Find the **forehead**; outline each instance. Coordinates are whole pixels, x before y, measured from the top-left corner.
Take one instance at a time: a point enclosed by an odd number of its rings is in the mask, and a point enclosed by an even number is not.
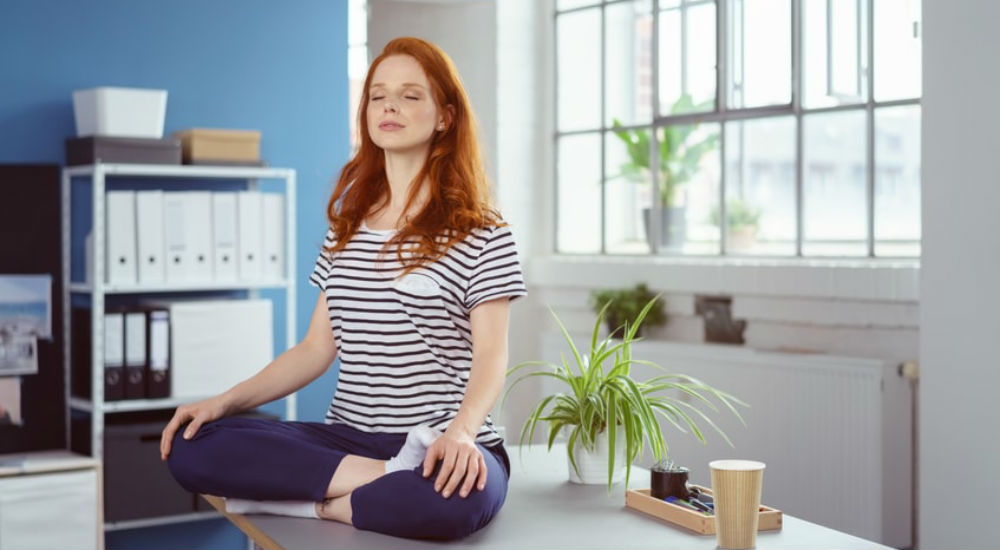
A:
[[[407,55],[393,55],[382,60],[376,68],[372,76],[371,87],[379,86],[396,87],[405,84],[417,84],[429,89],[429,83],[427,77],[422,68],[415,58]]]

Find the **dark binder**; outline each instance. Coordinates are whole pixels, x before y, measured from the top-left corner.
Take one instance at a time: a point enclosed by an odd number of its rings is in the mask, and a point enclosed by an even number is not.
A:
[[[104,401],[113,401],[125,399],[124,328],[124,315],[121,310],[105,312],[104,331],[104,342],[105,346],[104,353],[104,378],[105,382],[104,395]]]
[[[125,372],[124,395],[125,399],[143,399],[147,397],[146,386],[147,352],[147,316],[146,311],[131,309],[124,312],[124,354]]]
[[[93,399],[91,388],[92,362],[91,321],[92,311],[87,308],[73,308],[71,321],[72,331],[72,382],[71,387],[73,395],[89,400]],[[104,374],[104,401],[114,401],[124,399],[125,393],[124,358],[121,354],[124,344],[123,327],[115,325],[116,321],[112,321],[112,326],[108,326],[108,317],[116,315],[121,319],[121,312],[110,311],[105,313],[105,361],[112,360],[101,367]],[[107,332],[109,328],[118,335],[111,343],[107,340],[112,335]],[[116,349],[110,349],[120,339]]]
[[[170,349],[170,319],[169,310],[156,308],[147,311],[146,366],[147,393],[149,398],[168,398],[171,394]]]

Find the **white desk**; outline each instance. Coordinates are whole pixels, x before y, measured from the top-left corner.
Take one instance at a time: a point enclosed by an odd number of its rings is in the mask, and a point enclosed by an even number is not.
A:
[[[605,486],[583,486],[568,483],[565,451],[561,447],[548,453],[542,445],[525,448],[521,461],[516,446],[510,450],[513,469],[506,504],[491,524],[467,538],[451,543],[408,540],[355,529],[335,522],[264,515],[237,515],[224,513],[221,499],[207,497],[229,519],[251,538],[257,546],[266,550],[308,548],[387,550],[451,547],[481,549],[551,549],[555,548],[594,549],[630,548],[641,549],[716,549],[716,537],[701,535],[624,507],[624,487],[620,483],[609,496]],[[758,533],[757,549],[888,549],[888,547],[795,518],[784,514],[782,530]],[[642,488],[650,475],[646,469],[634,468],[631,487]]]

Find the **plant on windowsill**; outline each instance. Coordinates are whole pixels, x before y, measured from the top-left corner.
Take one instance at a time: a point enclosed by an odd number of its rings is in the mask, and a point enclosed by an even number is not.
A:
[[[568,431],[567,454],[571,482],[594,484],[607,482],[609,493],[613,484],[625,479],[627,488],[632,464],[647,443],[657,461],[665,459],[669,451],[656,417],[665,420],[683,433],[689,431],[704,444],[705,438],[695,418],[711,426],[728,443],[732,444],[726,435],[693,401],[716,412],[720,409],[709,397],[717,401],[743,422],[734,405],[747,405],[735,397],[684,374],[666,373],[644,381],[636,380],[632,374],[632,365],[639,364],[666,370],[657,364],[635,357],[632,348],[638,329],[659,298],[653,297],[630,325],[627,321],[622,340],[597,339],[608,305],[601,309],[594,323],[589,350],[581,353],[556,313],[550,310],[565,340],[571,355],[569,359],[563,353],[560,363],[529,361],[518,364],[507,372],[509,379],[526,368],[541,367],[545,369],[523,373],[513,381],[504,396],[504,403],[511,391],[522,381],[539,377],[556,380],[563,389],[543,397],[530,411],[520,433],[520,444],[531,440],[540,421],[548,426],[547,442],[550,452],[559,432]],[[688,399],[672,397],[668,391]]]
[[[698,124],[664,126],[659,141],[657,174],[658,198],[662,214],[660,246],[681,246],[686,239],[686,210],[677,198],[680,190],[697,173],[703,157],[718,147],[718,134],[711,134],[699,139],[692,139],[692,134],[699,128]],[[646,128],[627,129],[616,117],[613,121],[612,130],[625,146],[628,160],[620,164],[620,172],[617,176],[641,184],[649,181],[651,166],[650,130]],[[684,94],[671,106],[670,113],[675,114],[702,111],[711,104],[711,100],[696,105],[689,94]],[[645,208],[643,214],[647,237],[652,247],[651,231],[651,208]]]
[[[726,227],[728,248],[735,250],[743,250],[751,248],[755,243],[761,214],[761,210],[743,199],[731,199],[726,202]],[[717,205],[710,211],[709,222],[716,227],[720,227],[720,213]]]
[[[595,313],[605,312],[604,319],[611,338],[621,338],[624,333],[625,323],[634,324],[644,305],[657,296],[648,289],[645,283],[641,283],[632,288],[610,289],[596,289],[591,292],[589,298],[589,304]],[[649,311],[643,323],[637,327],[636,336],[641,338],[646,328],[663,325],[667,320],[663,300],[658,300],[656,305]]]

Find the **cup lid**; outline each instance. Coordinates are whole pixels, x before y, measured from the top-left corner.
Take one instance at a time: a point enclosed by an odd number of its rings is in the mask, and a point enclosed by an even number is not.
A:
[[[757,461],[737,459],[727,459],[723,460],[716,460],[709,463],[710,469],[721,470],[732,470],[743,471],[762,470],[766,467],[765,463]]]

